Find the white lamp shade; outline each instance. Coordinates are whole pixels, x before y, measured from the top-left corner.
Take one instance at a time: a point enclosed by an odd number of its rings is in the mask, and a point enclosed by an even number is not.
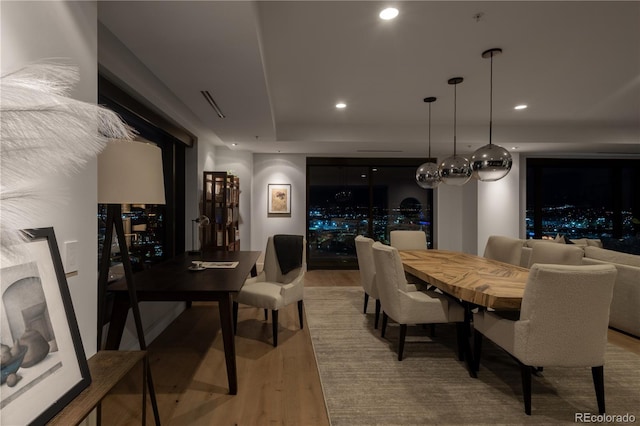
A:
[[[105,204],[165,204],[164,180],[161,149],[155,145],[148,143],[125,140],[111,139],[105,149],[98,156],[98,203]]]

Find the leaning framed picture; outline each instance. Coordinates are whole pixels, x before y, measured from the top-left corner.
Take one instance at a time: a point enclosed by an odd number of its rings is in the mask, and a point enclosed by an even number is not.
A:
[[[291,216],[291,184],[268,184],[268,216]]]
[[[1,370],[0,401],[0,424],[45,424],[85,388],[90,384],[91,378],[76,319],[53,228],[25,230],[26,242],[18,246],[10,261],[3,262],[0,272],[1,308],[0,312]]]

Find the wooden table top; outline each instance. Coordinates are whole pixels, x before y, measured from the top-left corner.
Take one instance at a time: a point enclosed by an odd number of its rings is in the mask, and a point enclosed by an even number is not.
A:
[[[173,259],[160,263],[148,269],[135,274],[134,278],[139,300],[208,300],[220,293],[238,292],[251,272],[261,252],[257,251],[237,251],[231,252],[218,251],[195,255],[182,254]],[[234,268],[227,269],[213,268],[199,271],[188,270],[193,261],[239,261],[238,265]],[[109,291],[127,291],[127,281],[123,278],[107,286]]]
[[[405,271],[455,297],[474,304],[500,310],[516,310],[520,308],[525,286],[529,273],[528,269],[473,255],[457,252],[441,250],[422,250],[418,251],[399,251]]]

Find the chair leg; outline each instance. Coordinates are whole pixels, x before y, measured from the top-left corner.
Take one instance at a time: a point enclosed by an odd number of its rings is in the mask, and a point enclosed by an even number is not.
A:
[[[381,304],[379,299],[376,299],[375,308],[375,313],[374,328],[376,329],[378,328],[379,318],[381,308]]]
[[[592,375],[598,404],[599,414],[605,414],[605,398],[603,366],[599,366],[595,367],[592,367]]]
[[[364,296],[364,304],[363,313],[366,314],[367,307],[369,298],[369,296],[365,291]]]
[[[406,336],[407,326],[406,324],[400,324],[400,334],[399,338],[398,355],[398,361],[402,361],[404,346]]]
[[[234,301],[233,304],[232,308],[233,310],[233,322],[234,336],[236,333],[237,327],[238,307],[238,302]]]
[[[301,300],[299,301],[298,302],[298,313],[300,325],[300,329],[303,329],[303,301]]]
[[[524,403],[525,407],[525,412],[527,415],[531,415],[531,367],[519,362],[521,368],[522,386]]]
[[[272,319],[273,339],[273,346],[277,348],[278,339],[277,341],[278,335],[278,310],[272,310]]]
[[[385,336],[386,329],[388,318],[387,314],[383,311],[382,312],[382,322],[381,337],[384,338]]]
[[[482,334],[476,330],[474,330],[474,336],[473,359],[473,363],[475,372],[479,371],[479,366],[482,346],[483,338]]]

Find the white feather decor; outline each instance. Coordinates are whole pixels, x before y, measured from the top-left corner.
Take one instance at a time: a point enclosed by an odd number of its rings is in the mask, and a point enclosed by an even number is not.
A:
[[[132,139],[135,133],[116,113],[98,105],[69,98],[69,92],[79,81],[78,67],[57,63],[35,63],[0,77],[0,236],[2,250],[5,255],[19,238],[18,223],[25,224],[25,218],[37,219],[38,213],[43,211],[45,195],[38,192],[39,184],[53,176],[77,172],[103,149],[109,138]]]

